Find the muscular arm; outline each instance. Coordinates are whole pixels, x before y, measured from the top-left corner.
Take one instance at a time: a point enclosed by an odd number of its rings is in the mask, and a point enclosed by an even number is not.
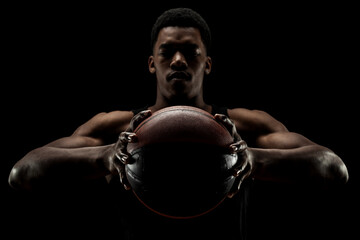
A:
[[[329,149],[312,142],[300,134],[289,132],[278,132],[269,134],[259,137],[258,142],[258,148],[251,148],[254,161],[254,168],[253,177],[257,179],[274,181],[278,182],[299,183],[307,183],[325,186],[337,185],[347,182],[348,178],[348,173],[345,165],[338,155]]]
[[[132,112],[114,112],[106,114],[99,114],[78,128],[72,136],[61,138],[46,145],[33,150],[28,153],[13,166],[9,176],[9,183],[13,188],[21,190],[34,190],[40,188],[54,186],[58,184],[64,185],[68,183],[74,183],[97,178],[103,177],[112,172],[111,166],[107,165],[109,157],[112,157],[112,150],[113,144],[104,145],[104,140],[110,133],[115,135],[126,128],[129,120],[132,116]]]
[[[101,146],[74,148],[63,148],[48,146],[38,148],[31,151],[16,163],[12,169],[9,178],[9,183],[13,188],[21,190],[32,190],[60,183],[64,185],[74,180],[81,181],[101,177],[110,173],[106,168],[104,164],[105,160],[106,152],[110,150],[110,145],[106,146]],[[71,138],[63,140],[72,140]]]
[[[313,142],[300,134],[288,131],[285,126],[264,112],[241,109],[229,110],[230,117],[234,119],[235,124],[239,132],[251,132],[255,139],[254,146],[249,146],[249,155],[253,164],[253,168],[251,176],[256,179],[269,181],[289,183],[303,183],[318,184],[324,186],[328,186],[345,183],[348,179],[348,174],[346,166],[339,156],[329,149]]]

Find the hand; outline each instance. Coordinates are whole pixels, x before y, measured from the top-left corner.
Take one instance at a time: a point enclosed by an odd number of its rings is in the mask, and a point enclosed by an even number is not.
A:
[[[239,191],[243,180],[250,176],[253,170],[253,166],[251,154],[246,143],[240,136],[237,131],[236,127],[232,120],[225,115],[221,114],[215,114],[214,116],[216,120],[224,125],[228,130],[234,139],[234,143],[229,146],[230,152],[238,155],[238,159],[236,164],[233,170],[233,175],[236,179],[229,193],[228,192],[228,197],[231,198]]]
[[[137,140],[136,135],[134,131],[139,124],[145,119],[151,115],[151,110],[144,110],[135,115],[131,120],[128,128],[124,132],[120,133],[118,141],[114,144],[114,155],[115,155],[114,159],[113,164],[117,171],[120,177],[120,181],[126,190],[130,190],[131,187],[126,177],[125,170],[125,165],[131,163],[131,157],[127,150],[127,146],[129,142],[136,142]]]

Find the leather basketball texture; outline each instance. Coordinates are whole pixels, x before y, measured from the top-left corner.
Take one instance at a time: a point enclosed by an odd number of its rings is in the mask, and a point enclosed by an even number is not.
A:
[[[127,150],[130,154],[135,149],[152,144],[165,143],[172,143],[170,142],[178,143],[180,142],[208,144],[210,146],[227,147],[233,142],[233,138],[225,127],[215,120],[214,116],[203,110],[198,108],[187,106],[172,106],[160,110],[154,113],[148,118],[143,121],[134,131],[137,135],[138,141],[137,143],[130,143]]]
[[[154,212],[161,215],[172,218],[191,218],[200,216],[214,209],[223,201],[230,190],[234,181],[231,171],[237,162],[237,155],[229,153],[228,146],[233,143],[233,139],[228,130],[221,124],[217,122],[211,114],[198,108],[186,106],[174,106],[159,110],[143,121],[135,130],[138,141],[134,143],[129,143],[127,148],[134,161],[125,167],[125,172],[134,193],[141,203]]]

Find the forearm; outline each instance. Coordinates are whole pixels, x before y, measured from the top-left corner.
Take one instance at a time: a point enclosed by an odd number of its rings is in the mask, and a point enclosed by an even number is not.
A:
[[[76,148],[65,148],[49,147],[47,146],[36,149],[30,152],[14,165],[9,177],[9,183],[13,188],[23,190],[31,190],[45,186],[49,186],[61,183],[65,184],[72,181],[80,181],[97,178],[107,175],[109,172],[104,163],[109,151],[110,151],[111,145],[105,146],[90,147]]]
[[[326,186],[345,183],[348,179],[348,173],[345,165],[341,159],[338,156],[328,149],[317,145],[309,145],[307,146],[290,149],[266,149],[252,148],[250,149],[252,154],[254,164],[254,168],[252,176],[256,179],[269,181],[291,183],[303,183],[318,184]]]

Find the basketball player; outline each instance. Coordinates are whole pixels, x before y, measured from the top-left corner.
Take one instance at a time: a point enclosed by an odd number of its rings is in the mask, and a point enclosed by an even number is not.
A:
[[[247,192],[251,184],[252,179],[280,183],[309,183],[323,187],[327,187],[346,183],[348,179],[347,169],[341,158],[331,150],[312,141],[299,133],[291,132],[280,122],[266,112],[241,108],[229,109],[206,103],[203,97],[203,76],[210,74],[212,69],[212,59],[208,55],[211,39],[210,29],[202,17],[191,9],[179,8],[166,11],[157,20],[153,27],[151,38],[152,54],[148,60],[149,71],[157,77],[156,104],[132,111],[117,111],[99,113],[77,128],[72,135],[58,139],[31,151],[14,165],[9,177],[9,185],[20,191],[41,191],[49,189],[64,189],[64,186],[80,185],[84,183],[92,184],[98,180],[101,184],[113,186],[105,188],[116,192],[117,205],[101,206],[105,211],[114,212],[117,229],[107,229],[117,233],[120,239],[142,239],[154,237],[172,239],[192,236],[203,239],[211,237],[222,237],[219,239],[246,239],[246,212]],[[216,116],[217,120],[225,124],[234,137],[234,143],[228,148],[239,155],[239,163],[234,172],[237,180],[224,203],[206,216],[195,219],[179,221],[164,218],[149,212],[134,199],[124,173],[124,166],[130,161],[125,145],[130,141],[136,141],[136,135],[131,132],[139,123],[157,110],[174,105],[186,105],[198,107]],[[119,188],[120,182],[124,187]]]

